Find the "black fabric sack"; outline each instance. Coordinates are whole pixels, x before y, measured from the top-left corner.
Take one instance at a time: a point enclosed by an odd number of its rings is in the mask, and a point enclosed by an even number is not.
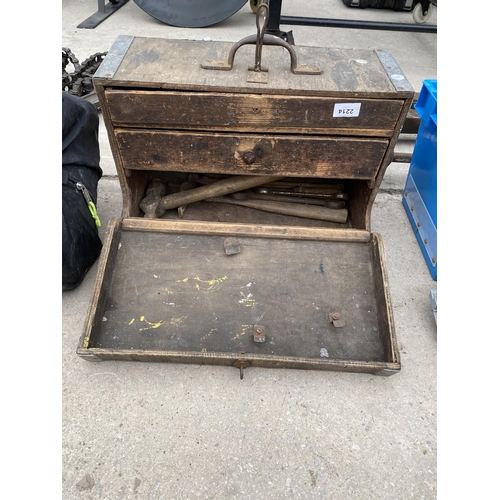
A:
[[[99,120],[98,113],[93,105],[82,99],[63,92],[62,127],[62,284],[63,290],[71,290],[79,285],[90,268],[100,255],[102,243],[99,237],[97,225],[89,209],[88,202],[82,190],[77,188],[78,183],[84,186],[92,202],[97,206],[97,187],[102,171],[99,165],[100,159],[98,139],[98,130]]]
[[[63,167],[62,204],[62,282],[63,290],[71,290],[79,285],[90,268],[99,256],[102,248],[102,243],[98,234],[98,229],[90,211],[86,200],[81,190],[77,189],[76,184],[80,181],[89,192],[94,203],[97,198],[97,186],[99,178],[98,174],[95,170],[85,167],[72,166],[74,167]]]

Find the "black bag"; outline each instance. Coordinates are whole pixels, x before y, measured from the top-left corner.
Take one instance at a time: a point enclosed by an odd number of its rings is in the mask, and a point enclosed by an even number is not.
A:
[[[99,120],[97,111],[94,106],[83,99],[63,92],[63,113],[62,128],[63,134],[62,151],[62,290],[71,290],[79,285],[90,268],[100,255],[102,244],[98,234],[99,220],[96,213],[97,187],[102,171],[99,165],[100,157],[98,139],[98,130]]]
[[[94,204],[97,197],[97,185],[99,178],[98,174],[95,170],[84,167],[63,167],[62,202],[62,280],[63,290],[70,290],[79,285],[90,268],[100,255],[102,244],[98,234],[98,227],[89,207],[85,194],[86,192]]]
[[[344,4],[350,7],[367,8],[387,9],[391,9],[395,11],[412,11],[419,0],[343,0]]]

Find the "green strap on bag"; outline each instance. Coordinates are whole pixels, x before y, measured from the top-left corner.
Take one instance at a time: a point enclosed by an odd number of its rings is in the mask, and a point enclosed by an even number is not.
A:
[[[77,183],[76,184],[76,188],[82,192],[84,196],[88,206],[90,212],[92,217],[95,221],[96,227],[101,227],[101,223],[97,213],[97,210],[95,205],[91,198],[90,194],[86,187],[80,182],[79,182]]]

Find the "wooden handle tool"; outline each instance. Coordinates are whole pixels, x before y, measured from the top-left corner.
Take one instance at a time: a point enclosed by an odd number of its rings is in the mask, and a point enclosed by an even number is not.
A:
[[[288,191],[307,192],[307,189],[311,189],[311,192],[321,192],[330,193],[332,189],[334,193],[342,192],[344,189],[344,184],[335,183],[334,185],[327,182],[314,182],[298,180],[288,180],[291,178],[287,178],[286,180],[275,181],[271,183],[262,185],[261,188],[280,189]],[[210,176],[205,176],[197,179],[197,183],[204,185],[211,184],[221,179],[210,174]]]
[[[319,220],[341,223],[346,223],[348,216],[348,209],[335,209],[318,206],[302,205],[294,203],[288,203],[277,201],[251,200],[241,200],[230,197],[216,197],[206,199],[206,201],[220,203],[224,203],[248,207],[255,209],[284,215],[288,215],[305,218]]]
[[[155,199],[148,204],[141,202],[140,207],[145,213],[144,218],[153,218],[160,217],[159,213],[182,206],[209,198],[221,196],[243,190],[248,189],[283,178],[275,176],[234,176],[210,184],[165,196],[159,200]]]
[[[179,190],[181,191],[185,191],[197,187],[195,180],[188,180],[180,185]],[[183,218],[187,206],[186,204],[181,206],[177,207],[178,214],[180,218]]]
[[[251,191],[243,191],[232,194],[231,198],[239,200],[258,200],[273,201],[294,203],[301,204],[322,206],[336,209],[345,207],[345,201],[333,201],[310,198],[304,198],[288,196],[256,193]]]
[[[263,188],[258,188],[255,192],[261,194],[278,195],[299,197],[306,198],[326,199],[331,200],[345,200],[345,201],[349,199],[347,193],[309,193],[290,191],[279,190],[275,189]]]

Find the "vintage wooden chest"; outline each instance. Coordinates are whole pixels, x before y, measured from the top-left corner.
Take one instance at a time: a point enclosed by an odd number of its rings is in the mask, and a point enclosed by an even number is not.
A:
[[[371,207],[415,93],[390,54],[383,51],[356,50],[275,46],[227,43],[119,36],[94,78],[123,194],[123,217],[109,222],[86,324],[76,352],[87,360],[126,360],[229,365],[242,369],[250,366],[350,371],[389,375],[400,370],[382,238],[370,230]],[[154,182],[164,186],[163,199],[201,193],[187,203],[156,205],[152,215],[145,218],[142,203]],[[240,187],[223,193],[215,189],[235,180]],[[209,66],[227,66],[232,52],[234,59],[231,69],[215,70]],[[317,74],[299,74],[304,65]]]

